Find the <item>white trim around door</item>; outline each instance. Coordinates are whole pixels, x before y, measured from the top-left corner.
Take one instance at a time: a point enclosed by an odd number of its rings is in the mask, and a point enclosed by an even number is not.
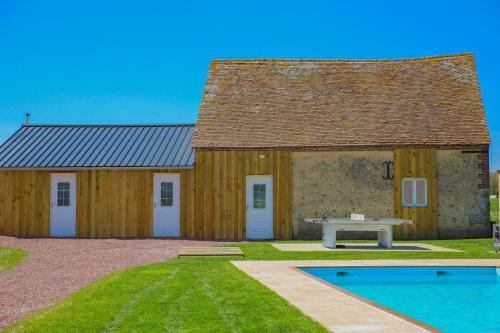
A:
[[[76,186],[77,182],[75,173],[51,173],[50,218],[50,237],[76,237],[76,219],[77,195]]]
[[[153,179],[153,237],[180,237],[180,174],[164,173],[155,173]]]
[[[273,239],[273,183],[272,176],[267,175],[263,176],[259,175],[246,176],[246,233],[247,239]]]

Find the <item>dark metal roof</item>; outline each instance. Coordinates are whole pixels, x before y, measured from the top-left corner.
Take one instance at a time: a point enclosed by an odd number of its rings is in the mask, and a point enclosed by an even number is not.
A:
[[[176,167],[191,167],[194,163],[194,153],[191,147],[191,140],[194,130],[194,124],[181,124],[179,125],[25,125],[20,128],[4,143],[0,147],[0,168],[57,168],[130,167],[147,168]]]

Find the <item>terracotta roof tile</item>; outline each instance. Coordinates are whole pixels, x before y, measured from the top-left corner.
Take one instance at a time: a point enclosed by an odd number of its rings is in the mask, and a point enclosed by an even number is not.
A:
[[[192,143],[194,148],[269,148],[367,146],[378,145],[468,145],[489,144],[490,140],[473,55],[469,54],[398,60],[219,60],[211,63],[201,103],[198,121]]]

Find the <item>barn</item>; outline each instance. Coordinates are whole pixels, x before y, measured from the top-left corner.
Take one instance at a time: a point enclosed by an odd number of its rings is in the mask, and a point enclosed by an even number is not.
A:
[[[210,67],[192,143],[196,157],[196,223],[203,226],[203,237],[208,238],[320,238],[321,232],[318,226],[303,223],[303,217],[343,217],[352,212],[361,213],[374,217],[395,217],[413,219],[416,224],[395,229],[395,237],[401,239],[463,238],[489,235],[488,149],[490,140],[473,54],[459,54],[444,56],[397,60],[243,60],[213,61]],[[270,202],[262,205],[263,197]]]
[[[373,217],[397,217],[415,220],[414,225],[395,228],[396,239],[425,239],[482,237],[490,234],[488,176],[490,139],[473,54],[457,54],[444,56],[396,60],[217,60],[210,64],[196,125],[24,125],[0,147],[0,234],[27,237],[175,237],[197,239],[313,239],[321,237],[319,226],[303,223],[304,217],[345,216],[353,212]]]
[[[0,147],[0,234],[24,237],[144,238],[149,237],[189,237],[188,228],[193,228],[194,206],[194,153],[191,147],[191,141],[194,125],[24,125]]]

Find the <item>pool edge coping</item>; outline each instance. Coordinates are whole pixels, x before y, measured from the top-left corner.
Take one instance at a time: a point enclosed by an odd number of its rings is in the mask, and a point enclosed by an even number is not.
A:
[[[298,266],[289,268],[293,270],[308,277],[313,279],[334,289],[367,304],[401,319],[426,330],[432,333],[444,333],[444,331],[438,329],[425,323],[403,314],[399,312],[363,297],[356,294],[327,281],[313,275],[301,269],[302,268],[333,268],[328,266],[308,267],[302,267]],[[381,267],[379,266],[362,266],[365,267]],[[390,266],[393,267],[405,267],[403,266]],[[347,267],[345,266],[338,266],[338,268],[343,267]]]

